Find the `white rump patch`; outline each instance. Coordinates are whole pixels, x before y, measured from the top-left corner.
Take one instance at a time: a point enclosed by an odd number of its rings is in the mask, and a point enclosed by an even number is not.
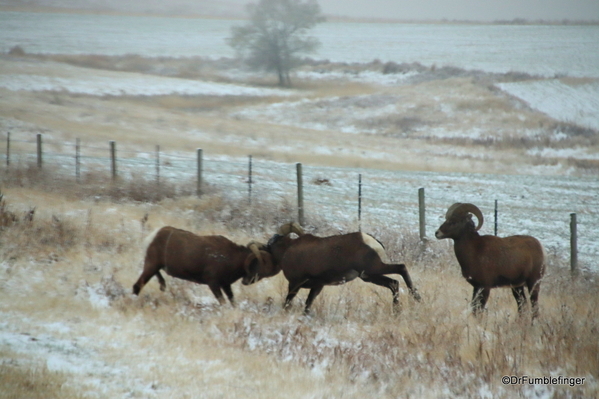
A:
[[[147,251],[147,249],[154,239],[159,231],[164,227],[161,227],[156,229],[145,238],[143,242],[143,246]]]
[[[545,248],[542,243],[539,242],[540,245],[542,250],[543,260],[543,273],[546,272],[547,262],[547,253]]]
[[[383,247],[380,242],[373,237],[365,233],[361,233],[362,235],[363,242],[377,252],[377,253],[381,259],[384,263],[389,263],[389,259]]]

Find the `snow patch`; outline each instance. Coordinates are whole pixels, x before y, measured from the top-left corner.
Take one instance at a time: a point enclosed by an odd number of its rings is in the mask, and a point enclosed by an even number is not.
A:
[[[99,96],[121,96],[126,95],[139,96],[180,95],[244,96],[289,96],[294,92],[278,89],[256,88],[239,85],[201,81],[121,72],[106,76],[88,75],[80,77],[55,77],[30,74],[10,74],[0,75],[0,87],[13,91],[63,91],[71,93]]]
[[[565,84],[559,79],[546,79],[529,82],[501,83],[496,86],[529,104],[532,108],[536,109],[560,121],[573,123],[590,128],[599,130],[599,80],[594,80],[576,85]]]
[[[527,154],[534,156],[549,158],[563,158],[565,159],[570,158],[590,160],[599,160],[599,153],[591,152],[589,153],[588,149],[582,147],[568,148],[559,149],[551,148],[541,148],[538,147],[527,150]]]

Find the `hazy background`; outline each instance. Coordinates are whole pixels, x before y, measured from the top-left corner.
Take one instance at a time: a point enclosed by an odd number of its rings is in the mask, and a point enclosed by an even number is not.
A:
[[[470,0],[423,0],[416,2],[409,0],[321,0],[320,3],[325,13],[361,17],[394,18],[398,19],[437,20],[441,19],[474,20],[488,21],[520,18],[532,20],[543,19],[550,20],[573,19],[599,19],[599,1],[595,0],[512,0],[492,1]]]
[[[409,20],[458,20],[481,21],[511,20],[516,19],[561,21],[565,19],[572,20],[599,20],[599,0],[514,0],[492,1],[470,0],[423,0],[416,2],[409,0],[320,0],[319,2],[325,14],[332,16],[359,18],[370,18]],[[112,0],[0,0],[0,6],[9,7],[87,9],[109,11],[121,11],[139,13],[157,13],[185,15],[189,13],[227,17],[244,17],[244,4],[252,2],[245,0],[147,0],[128,1]]]

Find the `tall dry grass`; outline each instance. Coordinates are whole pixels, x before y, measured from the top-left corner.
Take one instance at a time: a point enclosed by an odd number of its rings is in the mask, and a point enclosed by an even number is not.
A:
[[[401,311],[393,312],[389,290],[359,281],[336,287],[326,287],[314,303],[312,316],[305,317],[300,310],[308,292],[301,292],[288,313],[281,306],[287,287],[282,274],[248,287],[237,284],[233,287],[239,307],[219,306],[207,287],[167,277],[167,292],[161,292],[153,279],[137,298],[129,293],[141,270],[143,237],[152,229],[169,223],[202,234],[225,234],[240,243],[267,239],[281,223],[292,218],[292,206],[286,201],[248,205],[216,192],[201,197],[146,198],[144,203],[132,197],[94,199],[65,187],[61,190],[30,180],[28,187],[6,178],[2,185],[7,210],[19,216],[35,201],[37,207],[34,220],[14,223],[0,229],[0,309],[4,322],[0,325],[1,333],[28,334],[40,352],[27,352],[4,341],[0,374],[10,384],[12,397],[50,397],[57,391],[60,397],[247,397],[264,398],[463,397],[595,397],[599,392],[599,300],[597,296],[599,282],[595,273],[570,278],[563,258],[552,253],[540,297],[540,317],[532,323],[529,314],[519,317],[510,290],[493,289],[487,311],[480,317],[471,316],[468,303],[472,290],[462,277],[448,242],[421,243],[416,232],[379,227],[372,232],[385,244],[391,260],[405,262],[423,298],[419,304],[411,299],[402,281]],[[561,376],[585,378],[585,385],[502,385],[501,376]],[[81,375],[70,368],[57,373],[45,371],[51,356],[71,357],[82,364]],[[324,214],[311,221],[321,235],[333,234],[331,221]],[[74,342],[84,356],[61,349],[59,342]]]
[[[0,359],[2,359],[0,366],[0,398],[7,399],[76,399],[84,397],[68,386],[67,382],[68,378],[63,373],[59,372],[50,371],[44,362],[33,362],[25,367],[16,359],[21,356],[17,354],[4,351],[0,351]]]

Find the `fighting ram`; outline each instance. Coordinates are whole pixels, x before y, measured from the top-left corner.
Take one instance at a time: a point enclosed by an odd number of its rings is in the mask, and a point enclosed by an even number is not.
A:
[[[266,249],[272,256],[273,265],[282,269],[285,276],[289,283],[287,296],[285,300],[284,308],[288,309],[292,301],[301,288],[311,289],[305,304],[304,312],[308,314],[313,301],[322,290],[325,285],[339,285],[353,280],[359,277],[364,281],[388,288],[393,296],[393,303],[396,307],[399,302],[399,282],[383,275],[388,274],[398,274],[402,276],[410,292],[415,299],[420,300],[420,296],[414,287],[406,266],[402,264],[388,264],[382,261],[387,258],[383,246],[372,236],[358,232],[327,237],[319,237],[309,234],[305,234],[299,225],[292,223],[281,227],[278,234],[274,235],[268,242]],[[298,234],[297,238],[290,237],[292,232]]]
[[[243,277],[242,284],[247,285],[266,277],[270,277],[280,271],[272,265],[270,254],[264,250],[264,246],[253,242],[246,246],[242,246],[234,243],[225,237],[217,235],[199,236],[190,232],[172,227],[166,226],[157,230],[145,239],[148,244],[145,257],[143,272],[133,287],[133,294],[138,295],[144,286],[153,276],[157,276],[162,292],[166,287],[166,282],[160,272],[161,268],[170,276],[200,284],[207,284],[221,305],[225,302],[222,292],[226,294],[230,302],[234,305],[234,298],[231,285],[239,279]]]

